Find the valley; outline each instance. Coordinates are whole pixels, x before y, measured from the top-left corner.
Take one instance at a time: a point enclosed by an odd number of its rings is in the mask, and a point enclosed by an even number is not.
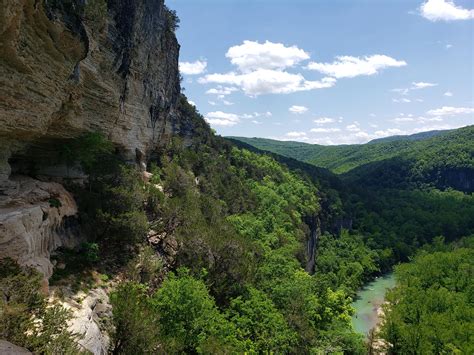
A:
[[[321,23],[312,17],[339,19],[361,9],[355,5],[349,12],[322,3],[301,2],[298,6],[310,6],[307,13],[291,3],[277,2],[271,6],[154,0],[66,0],[62,1],[2,0],[0,14],[0,353],[51,354],[389,354],[474,353],[474,129],[471,108],[445,106],[428,115],[431,123],[452,119],[456,127],[412,134],[361,134],[379,138],[356,144],[325,145],[236,136],[247,129],[263,136],[285,124],[289,127],[305,122],[338,124],[343,121],[327,117],[312,118],[310,108],[296,104],[298,99],[340,107],[344,102],[357,108],[356,96],[365,90],[349,90],[350,101],[337,100],[337,90],[347,94],[342,83],[359,75],[378,80],[383,69],[402,70],[408,63],[385,55],[337,56],[335,64],[310,62],[310,53],[295,45],[247,39],[253,24],[259,26],[254,35],[283,29],[299,38],[318,32],[297,30],[300,16],[311,15],[311,27]],[[413,82],[409,88],[393,92],[395,73],[384,92],[407,99],[416,90],[441,88],[441,83]],[[290,131],[287,137],[305,138],[311,133],[341,132],[353,140],[361,132],[357,121],[356,128],[308,128],[308,132]],[[206,56],[228,60],[232,72],[218,73],[225,64],[210,67],[203,53],[190,63],[184,48],[206,48]],[[260,23],[274,19],[265,12],[277,10],[282,25]],[[415,124],[418,117],[403,115],[401,122]],[[244,19],[235,25],[226,19],[239,15]],[[348,64],[355,72],[334,72]],[[307,71],[324,72],[324,76],[311,78]],[[366,82],[366,88],[381,92],[378,85]],[[183,22],[172,6],[183,9]],[[224,11],[209,21],[214,11]],[[224,55],[218,51],[232,44]],[[446,101],[454,96],[440,93]]]

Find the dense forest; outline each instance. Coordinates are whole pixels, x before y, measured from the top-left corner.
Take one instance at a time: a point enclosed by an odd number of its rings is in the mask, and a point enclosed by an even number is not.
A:
[[[382,326],[382,337],[390,343],[389,352],[394,354],[415,353],[472,353],[474,349],[474,309],[472,305],[474,285],[474,253],[473,236],[448,245],[439,239],[431,246],[422,250],[411,262],[397,266],[395,272],[397,279],[397,287],[389,292],[387,298],[388,303],[385,307],[385,319]]]

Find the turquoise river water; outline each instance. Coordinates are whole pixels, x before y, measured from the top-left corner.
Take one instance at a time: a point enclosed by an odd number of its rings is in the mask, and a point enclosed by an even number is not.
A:
[[[357,296],[352,305],[355,309],[355,313],[352,318],[352,323],[356,332],[367,335],[371,329],[375,327],[379,321],[379,318],[377,312],[381,305],[383,304],[385,296],[387,290],[395,286],[395,278],[393,273],[390,273],[376,279],[367,285],[357,293]]]

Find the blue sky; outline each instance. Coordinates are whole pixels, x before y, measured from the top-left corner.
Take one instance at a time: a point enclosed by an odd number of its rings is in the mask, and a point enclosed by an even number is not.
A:
[[[474,75],[473,70],[474,0],[412,0],[271,0],[168,0],[167,5],[178,12],[181,22],[177,35],[181,46],[180,65],[185,93],[219,134],[292,140],[323,144],[363,143],[375,138],[397,134],[409,134],[427,130],[456,128],[474,123]]]

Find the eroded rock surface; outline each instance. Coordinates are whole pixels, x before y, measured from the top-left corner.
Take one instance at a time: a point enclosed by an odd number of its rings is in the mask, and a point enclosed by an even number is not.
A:
[[[77,206],[72,196],[62,185],[52,182],[44,182],[23,176],[12,177],[10,187],[4,191],[0,199],[0,257],[10,257],[18,261],[20,265],[27,265],[35,268],[49,278],[52,274],[53,269],[50,259],[51,252],[60,246],[73,246],[79,242],[78,236],[74,234],[67,224],[69,219],[77,214]]]
[[[91,289],[86,295],[83,291],[71,297],[68,297],[66,301],[61,302],[63,306],[72,311],[72,318],[69,322],[69,330],[74,333],[78,334],[80,337],[78,344],[95,355],[100,355],[107,354],[110,341],[107,331],[108,324],[107,321],[111,316],[111,307],[107,293],[101,288]]]

